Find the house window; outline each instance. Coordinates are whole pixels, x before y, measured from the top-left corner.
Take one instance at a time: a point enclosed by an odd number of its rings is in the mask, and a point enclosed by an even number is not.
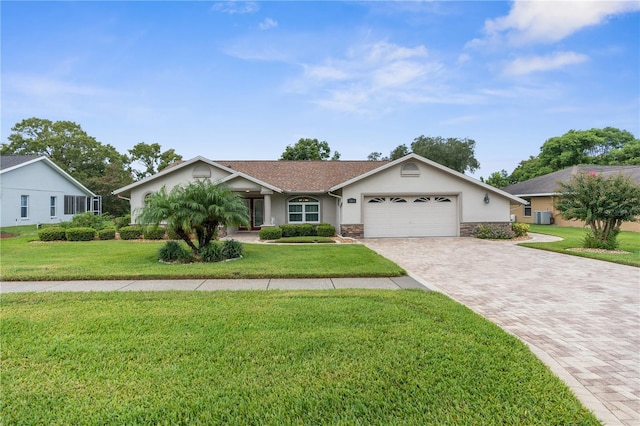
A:
[[[415,199],[414,202],[415,203],[429,202],[430,200],[430,198],[428,197],[419,197]]]
[[[387,200],[383,197],[374,197],[367,202],[370,203],[383,203]]]
[[[52,218],[57,216],[57,197],[55,196],[51,196],[50,199],[50,215]]]
[[[320,223],[319,208],[319,200],[308,197],[296,197],[298,198],[291,199],[288,204],[288,215],[289,223]]]
[[[24,219],[28,218],[29,199],[29,195],[21,195],[20,213],[20,217]]]
[[[524,216],[527,217],[531,217],[532,213],[531,198],[522,198],[528,202],[528,204],[524,205]]]
[[[72,215],[86,212],[87,206],[87,197],[83,196],[74,196],[64,195],[64,215]]]
[[[405,203],[407,202],[404,198],[398,197],[391,197],[390,200],[391,203]]]
[[[419,176],[420,172],[418,166],[414,163],[406,163],[402,165],[401,172],[401,176],[405,177],[410,176]]]

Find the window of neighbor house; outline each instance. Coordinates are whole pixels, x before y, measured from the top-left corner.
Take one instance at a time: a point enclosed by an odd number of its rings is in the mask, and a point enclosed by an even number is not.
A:
[[[532,213],[531,198],[526,197],[522,198],[528,202],[528,204],[524,205],[524,216],[527,217],[531,217]]]
[[[52,217],[56,217],[57,215],[57,197],[55,196],[51,196],[50,199],[50,216]]]
[[[25,219],[29,217],[29,210],[28,212],[29,204],[29,196],[27,195],[21,195],[20,212],[20,217]]]
[[[288,201],[288,219],[289,223],[320,223],[319,208],[319,200],[309,197],[297,197]]]
[[[64,195],[64,215],[72,215],[87,212],[87,197],[83,196],[76,196]]]

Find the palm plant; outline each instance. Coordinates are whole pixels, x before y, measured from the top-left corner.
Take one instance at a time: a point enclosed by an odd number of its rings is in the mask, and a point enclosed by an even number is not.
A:
[[[250,218],[247,206],[240,195],[208,180],[198,180],[184,185],[177,186],[167,193],[165,186],[159,191],[147,197],[145,206],[138,217],[138,223],[159,225],[162,221],[189,245],[196,256],[216,238],[218,225],[239,225],[248,226]],[[189,237],[193,234],[196,238],[197,244]]]

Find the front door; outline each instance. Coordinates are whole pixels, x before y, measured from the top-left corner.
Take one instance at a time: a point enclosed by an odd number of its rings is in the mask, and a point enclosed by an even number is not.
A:
[[[250,215],[250,230],[259,230],[264,223],[264,198],[245,198],[244,201],[249,211]],[[248,228],[240,227],[239,230],[248,230]]]

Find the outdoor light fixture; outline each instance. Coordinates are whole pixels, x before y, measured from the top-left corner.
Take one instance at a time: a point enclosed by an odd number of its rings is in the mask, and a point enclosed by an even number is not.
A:
[[[488,197],[488,193],[485,193],[484,199],[484,203],[487,204],[489,204],[490,200],[489,195]]]

